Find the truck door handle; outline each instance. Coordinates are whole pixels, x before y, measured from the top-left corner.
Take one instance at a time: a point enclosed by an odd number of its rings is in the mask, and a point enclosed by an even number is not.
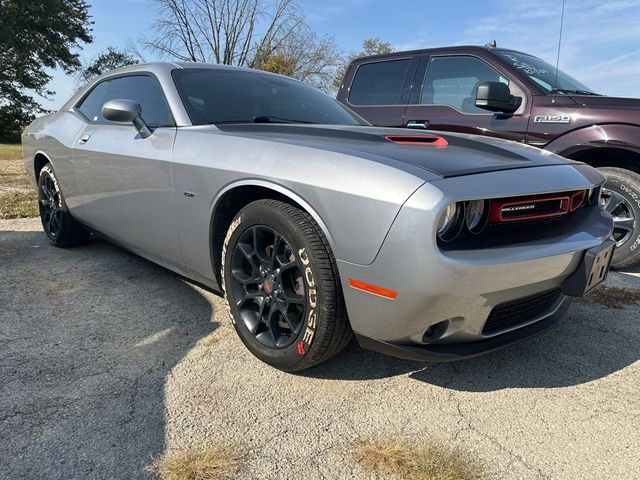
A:
[[[426,121],[417,121],[413,120],[407,122],[407,128],[420,129],[428,129],[429,125],[429,122],[425,120]]]
[[[82,144],[86,143],[90,138],[92,136],[89,134],[85,134],[79,139],[79,143]]]

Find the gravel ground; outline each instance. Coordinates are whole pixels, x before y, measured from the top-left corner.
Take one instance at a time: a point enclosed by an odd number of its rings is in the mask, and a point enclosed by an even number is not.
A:
[[[302,375],[283,374],[259,362],[244,349],[230,325],[221,299],[165,270],[102,241],[66,251],[49,246],[36,219],[0,221],[0,478],[93,479],[148,477],[143,467],[167,448],[213,444],[238,444],[246,453],[237,476],[242,479],[307,478],[368,478],[351,459],[347,449],[355,439],[394,437],[412,441],[431,440],[462,449],[485,464],[496,479],[640,479],[640,308],[636,305],[615,309],[575,301],[565,322],[552,332],[482,358],[451,364],[424,364],[402,361],[363,351],[355,343],[333,360]],[[640,271],[611,274],[608,284],[640,290]]]

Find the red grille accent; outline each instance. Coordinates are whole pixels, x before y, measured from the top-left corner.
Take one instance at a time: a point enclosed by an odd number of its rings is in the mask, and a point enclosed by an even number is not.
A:
[[[445,138],[437,136],[432,136],[424,135],[420,136],[402,135],[386,135],[385,138],[395,143],[402,145],[416,145],[425,146],[446,147],[448,146],[448,142]]]
[[[499,223],[539,219],[564,215],[574,211],[583,205],[586,193],[582,191],[522,197],[515,197],[504,199],[496,199],[491,201],[489,220],[490,223]]]

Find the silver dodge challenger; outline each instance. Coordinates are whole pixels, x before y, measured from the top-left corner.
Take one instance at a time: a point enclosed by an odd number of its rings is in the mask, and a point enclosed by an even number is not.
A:
[[[26,169],[38,191],[42,224],[51,244],[61,247],[77,246],[96,234],[226,296],[232,321],[242,342],[257,358],[284,371],[299,371],[329,359],[345,347],[354,333],[362,347],[407,359],[433,361],[462,359],[485,353],[555,327],[569,307],[571,296],[582,296],[606,278],[615,242],[610,239],[613,221],[599,200],[604,177],[593,168],[528,146],[491,138],[374,127],[324,93],[301,82],[265,72],[195,63],[155,63],[122,68],[95,79],[75,94],[59,111],[36,119],[22,136]]]

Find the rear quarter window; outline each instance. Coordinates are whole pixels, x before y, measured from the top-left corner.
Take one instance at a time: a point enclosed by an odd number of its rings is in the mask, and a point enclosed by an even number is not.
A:
[[[401,98],[402,90],[409,68],[411,59],[401,59],[399,60],[393,60],[362,64],[358,68],[350,89],[349,99],[349,103],[362,106],[367,105],[397,105],[401,103]]]

